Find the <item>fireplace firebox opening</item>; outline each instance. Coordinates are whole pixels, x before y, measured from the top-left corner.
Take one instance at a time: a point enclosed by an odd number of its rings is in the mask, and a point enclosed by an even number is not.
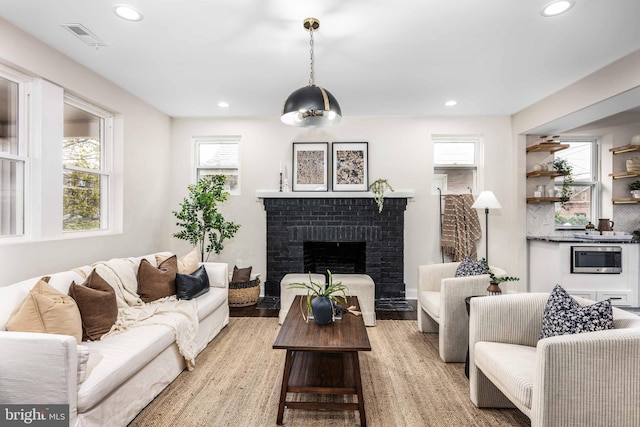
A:
[[[330,270],[332,274],[343,274],[366,273],[366,242],[323,242],[308,241],[303,242],[304,270],[307,274],[309,272],[327,275],[327,270]]]

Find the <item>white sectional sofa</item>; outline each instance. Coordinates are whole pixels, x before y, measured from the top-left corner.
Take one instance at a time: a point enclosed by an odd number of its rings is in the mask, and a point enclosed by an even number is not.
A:
[[[0,288],[0,404],[69,404],[69,426],[125,426],[150,402],[185,369],[186,363],[176,343],[176,335],[172,329],[162,324],[152,324],[130,328],[97,341],[83,341],[80,346],[74,337],[67,335],[6,331],[5,325],[15,308],[20,305],[40,277]],[[198,323],[195,344],[197,353],[201,352],[229,321],[228,292],[228,265],[221,263],[204,263],[210,286],[210,291],[196,298]],[[85,280],[80,272],[86,267],[50,275],[49,284],[62,293],[66,294],[72,281],[79,285]],[[131,258],[131,274],[135,274],[142,258],[157,266],[154,253],[143,257]]]

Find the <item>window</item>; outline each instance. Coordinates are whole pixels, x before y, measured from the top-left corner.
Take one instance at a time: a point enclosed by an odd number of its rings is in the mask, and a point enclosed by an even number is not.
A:
[[[571,196],[565,204],[555,203],[555,229],[583,229],[589,221],[594,222],[594,218],[598,218],[598,190],[597,144],[596,139],[581,139],[561,138],[561,143],[571,145],[568,149],[562,150],[555,153],[555,158],[565,159],[572,167],[572,174],[574,181],[570,186]],[[557,177],[554,182],[556,190],[561,190],[564,181],[563,177]]]
[[[24,129],[26,129],[26,89],[27,81],[10,70],[0,67],[0,237],[7,236],[19,236],[25,233],[25,183],[27,163],[26,151],[27,147]]]
[[[226,137],[198,137],[194,139],[195,143],[196,180],[207,175],[226,175],[227,177],[225,188],[231,195],[240,195],[239,148],[240,136],[230,136]]]
[[[434,151],[434,178],[432,188],[432,194],[438,194],[438,187],[443,194],[473,192],[478,188],[478,181],[479,146],[480,138],[476,136],[432,136]]]
[[[110,169],[108,153],[111,139],[109,131],[111,127],[109,114],[76,98],[65,95],[64,115],[63,162],[63,232],[74,231],[101,230],[109,227],[108,212]]]

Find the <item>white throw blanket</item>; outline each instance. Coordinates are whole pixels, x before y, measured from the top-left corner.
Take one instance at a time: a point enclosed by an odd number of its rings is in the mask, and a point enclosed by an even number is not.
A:
[[[177,300],[176,296],[165,297],[145,304],[137,293],[137,272],[141,258],[126,258],[122,259],[114,259],[74,269],[86,279],[93,269],[114,288],[118,305],[118,318],[108,333],[104,335],[101,339],[121,332],[133,327],[149,325],[163,325],[168,327],[174,332],[178,349],[185,359],[188,370],[193,370],[197,353],[196,339],[199,323],[197,313],[197,303],[195,299],[189,300]],[[156,265],[154,259],[152,265]]]

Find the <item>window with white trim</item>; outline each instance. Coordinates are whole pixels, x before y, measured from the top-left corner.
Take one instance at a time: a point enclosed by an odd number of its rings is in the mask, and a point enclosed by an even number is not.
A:
[[[25,222],[26,176],[28,164],[26,132],[27,126],[27,79],[9,69],[0,66],[0,237],[9,236],[20,236],[25,234]]]
[[[588,222],[594,223],[598,215],[599,180],[597,162],[597,139],[560,137],[560,143],[569,144],[569,148],[555,152],[555,158],[565,159],[572,168],[573,183],[569,184],[571,195],[566,203],[555,203],[555,229],[583,229]],[[557,192],[563,187],[564,177],[557,177],[554,181],[554,187]]]
[[[63,163],[63,232],[98,230],[109,229],[109,204],[111,167],[110,160],[112,117],[109,113],[70,95],[65,95],[64,114]]]
[[[240,187],[239,136],[210,136],[208,137],[194,137],[196,176],[196,181],[202,177],[208,175],[224,175],[228,177],[224,188],[232,195],[240,195]]]
[[[438,188],[442,194],[459,194],[471,192],[475,193],[479,185],[478,182],[480,157],[480,136],[432,135],[434,162],[434,177],[432,185],[432,194],[438,194]]]

